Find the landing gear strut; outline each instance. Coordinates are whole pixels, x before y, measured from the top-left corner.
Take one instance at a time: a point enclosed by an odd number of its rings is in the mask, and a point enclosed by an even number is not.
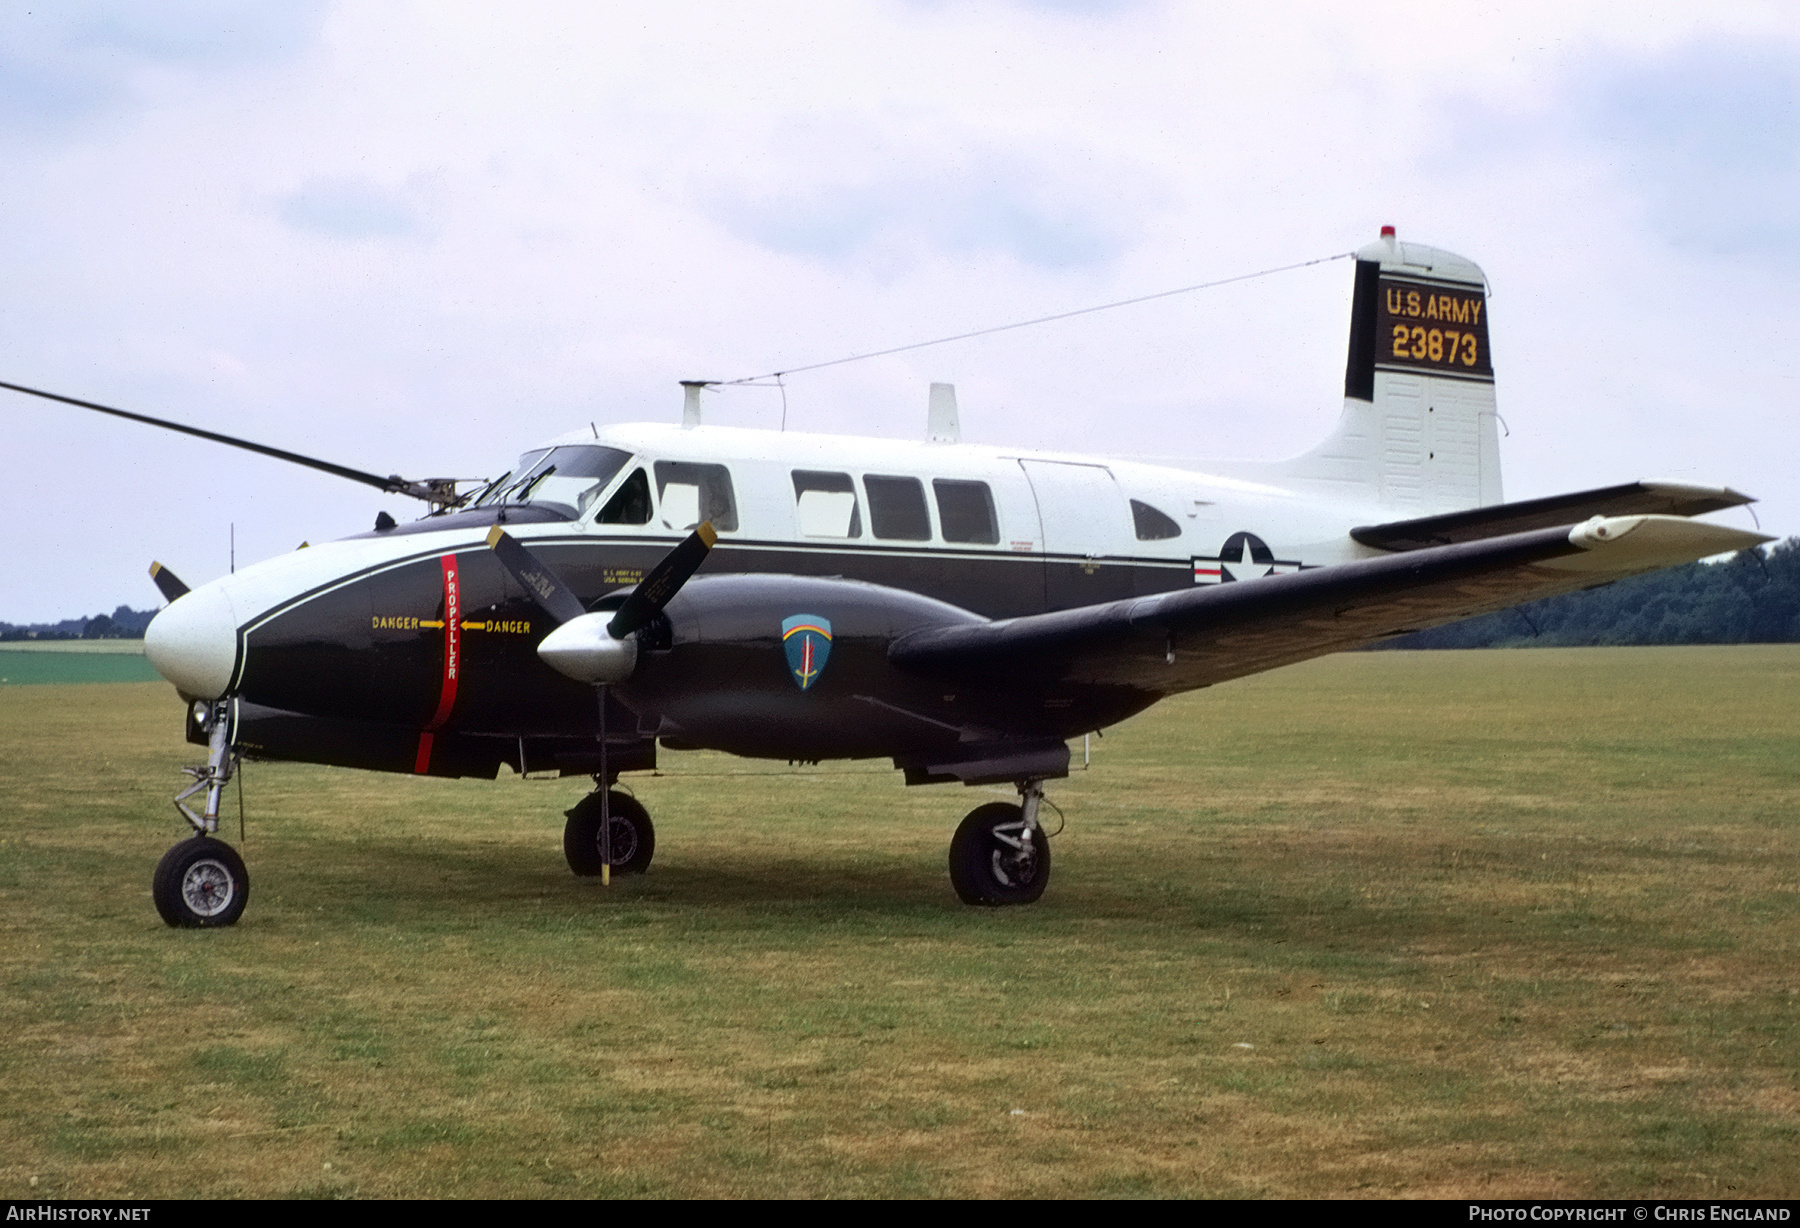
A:
[[[566,813],[564,849],[569,866],[576,875],[586,877],[599,876],[609,861],[613,873],[636,874],[646,871],[654,852],[655,840],[654,828],[646,809],[631,796],[616,790],[610,790],[606,800],[610,816],[609,840],[603,842],[602,797],[600,790],[596,789]]]
[[[197,834],[170,849],[159,863],[153,879],[153,901],[166,924],[176,927],[216,927],[234,924],[242,914],[248,898],[249,880],[242,858],[230,846],[215,838],[223,788],[235,772],[238,758],[232,750],[233,714],[230,700],[196,706],[206,711],[195,713],[209,735],[209,755],[206,764],[184,769],[195,782],[177,796],[174,804]],[[205,793],[204,814],[197,814],[185,803],[199,793]]]
[[[1050,876],[1050,851],[1048,839],[1037,819],[1043,798],[1042,781],[1028,780],[1020,783],[1021,804],[991,803],[977,808],[964,818],[952,839],[949,856],[950,878],[957,895],[965,904],[991,906],[1033,903],[1042,896]]]

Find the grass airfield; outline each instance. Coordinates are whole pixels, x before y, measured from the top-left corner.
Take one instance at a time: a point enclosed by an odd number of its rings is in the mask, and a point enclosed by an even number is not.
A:
[[[963,812],[1005,791],[904,787],[872,764],[793,770],[709,755],[664,753],[664,776],[626,778],[658,822],[653,870],[607,889],[565,870],[560,816],[586,781],[429,781],[294,765],[247,766],[249,910],[234,930],[177,933],[160,924],[148,896],[154,862],[182,830],[169,801],[198,750],[181,742],[181,705],[166,684],[11,686],[0,697],[0,1197],[319,1196],[1522,1196],[1795,1197],[1800,1191],[1800,647],[1368,653],[1328,659],[1173,700],[1094,741],[1093,768],[1049,789],[1068,816],[1046,900],[1032,909],[974,910],[955,904],[944,868],[949,835]]]

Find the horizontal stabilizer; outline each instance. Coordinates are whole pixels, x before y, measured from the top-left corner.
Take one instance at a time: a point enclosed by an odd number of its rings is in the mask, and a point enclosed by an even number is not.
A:
[[[1161,695],[1177,693],[1453,621],[1774,540],[1763,535],[1677,517],[1638,516],[1591,519],[1581,524],[1437,546],[1230,584],[1212,585],[1046,614],[917,631],[893,643],[888,656],[898,667],[972,685],[1121,687]]]
[[[1509,503],[1352,529],[1349,536],[1363,545],[1391,551],[1408,551],[1572,524],[1597,516],[1609,517],[1649,514],[1688,517],[1752,503],[1754,499],[1728,488],[1713,488],[1669,482],[1636,482],[1618,486]]]

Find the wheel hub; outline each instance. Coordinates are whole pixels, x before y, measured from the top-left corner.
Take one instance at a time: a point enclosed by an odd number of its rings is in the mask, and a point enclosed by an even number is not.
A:
[[[235,895],[235,887],[230,873],[219,861],[209,859],[196,862],[186,870],[181,883],[181,896],[191,911],[201,917],[219,916],[229,908]]]
[[[638,833],[635,825],[620,817],[612,817],[610,824],[610,864],[615,866],[627,864],[636,856],[638,849]],[[601,837],[601,832],[596,831],[595,851],[604,857],[606,849]]]
[[[1037,871],[1036,848],[1025,823],[1021,821],[996,826],[991,833],[998,845],[992,850],[991,863],[994,877],[1001,885],[1009,887],[1021,887],[1029,885],[1035,878]]]

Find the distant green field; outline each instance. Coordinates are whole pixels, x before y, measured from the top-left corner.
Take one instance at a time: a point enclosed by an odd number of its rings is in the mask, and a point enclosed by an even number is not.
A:
[[[148,682],[160,677],[142,654],[141,641],[133,649],[85,648],[77,642],[68,649],[51,649],[40,645],[14,646],[0,645],[0,685]]]
[[[5,688],[0,702],[0,1197],[1295,1196],[1794,1198],[1800,1184],[1800,646],[1350,654],[1232,683],[1166,703],[1094,742],[1094,767],[1048,789],[1067,817],[1046,899],[1028,910],[960,907],[944,873],[950,830],[990,789],[906,788],[882,764],[793,769],[701,754],[666,754],[663,774],[630,782],[659,824],[652,872],[605,888],[564,868],[560,815],[585,781],[447,781],[255,763],[245,773],[251,900],[242,925],[215,933],[166,930],[148,899],[152,866],[181,830],[169,800],[199,749],[182,743],[182,705],[167,685]]]

